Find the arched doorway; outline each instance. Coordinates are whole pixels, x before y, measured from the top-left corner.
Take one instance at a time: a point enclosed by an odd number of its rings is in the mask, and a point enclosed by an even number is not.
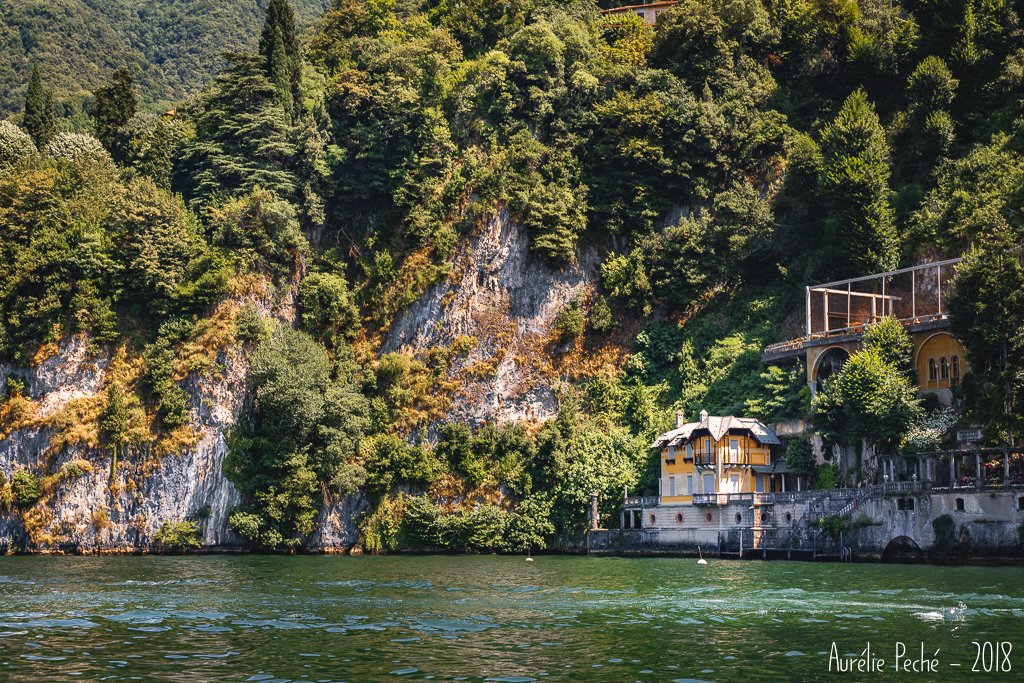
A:
[[[815,368],[814,378],[817,384],[817,388],[820,389],[825,380],[837,373],[841,370],[850,356],[849,352],[845,349],[841,347],[832,347],[824,352],[818,357]]]
[[[919,562],[923,560],[923,552],[919,545],[912,539],[907,536],[898,536],[890,541],[882,553],[882,561],[887,562]]]

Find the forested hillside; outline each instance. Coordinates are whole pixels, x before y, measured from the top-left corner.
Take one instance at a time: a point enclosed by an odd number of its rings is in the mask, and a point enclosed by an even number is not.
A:
[[[1018,434],[1024,388],[1024,278],[1019,249],[1024,231],[1024,44],[1020,1],[683,0],[651,29],[634,16],[606,17],[589,1],[338,0],[303,38],[285,0],[272,0],[256,47],[230,56],[213,81],[169,119],[138,115],[133,90],[153,65],[131,65],[95,95],[94,136],[57,133],[46,91],[67,86],[39,75],[20,128],[0,123],[0,350],[23,368],[43,362],[69,337],[84,334],[92,350],[122,359],[79,419],[93,425],[89,437],[63,436],[33,476],[50,474],[68,448],[109,464],[189,449],[189,425],[206,409],[185,392],[194,376],[222,374],[224,348],[242,348],[251,361],[246,411],[231,434],[224,470],[242,496],[231,527],[261,548],[299,547],[325,503],[359,492],[371,507],[360,522],[363,545],[372,551],[414,546],[515,550],[576,536],[592,490],[611,514],[624,488],[652,490],[656,469],[646,445],[682,411],[752,415],[770,421],[814,415],[835,441],[867,414],[891,414],[883,446],[900,449],[936,422],[936,411],[911,391],[900,339],[882,329],[849,374],[811,406],[802,368],[764,367],[762,347],[800,330],[804,285],[971,251],[961,274],[955,324],[976,368],[950,418],[983,423],[994,442]],[[22,395],[16,378],[8,382],[0,435],[32,425],[33,398]],[[522,402],[534,407],[513,419],[474,406]],[[31,509],[44,494],[20,495],[8,484],[16,509]],[[529,386],[514,395],[509,378],[529,376]]]
[[[133,71],[146,105],[168,108],[209,81],[222,64],[220,53],[254,48],[263,22],[266,0],[6,0],[0,4],[0,117],[18,111],[33,64],[39,64],[62,106],[69,114],[88,102],[89,93],[103,84],[113,70],[124,65]],[[297,0],[294,4],[301,26],[320,14],[326,5],[326,0]]]

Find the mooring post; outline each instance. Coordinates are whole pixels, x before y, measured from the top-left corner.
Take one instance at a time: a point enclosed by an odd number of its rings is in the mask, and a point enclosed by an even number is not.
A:
[[[599,529],[598,500],[598,494],[595,490],[591,495],[590,500],[590,508],[589,512],[590,520],[590,528],[593,532]]]

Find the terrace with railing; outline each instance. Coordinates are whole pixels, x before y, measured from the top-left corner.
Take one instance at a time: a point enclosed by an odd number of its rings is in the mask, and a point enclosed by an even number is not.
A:
[[[944,326],[948,318],[947,304],[956,266],[963,259],[952,259],[884,273],[815,285],[806,288],[805,336],[765,347],[764,360],[768,362],[795,355],[808,346],[858,338],[867,325],[887,317],[895,317],[909,327]]]

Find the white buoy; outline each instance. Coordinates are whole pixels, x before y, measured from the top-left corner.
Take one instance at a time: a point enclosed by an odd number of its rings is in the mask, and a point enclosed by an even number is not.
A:
[[[700,565],[707,565],[707,561],[702,557],[702,552],[700,547],[698,545],[698,549],[700,557],[697,564]]]
[[[531,557],[529,557],[525,559],[527,560],[525,561],[529,562],[533,562],[533,558]]]

